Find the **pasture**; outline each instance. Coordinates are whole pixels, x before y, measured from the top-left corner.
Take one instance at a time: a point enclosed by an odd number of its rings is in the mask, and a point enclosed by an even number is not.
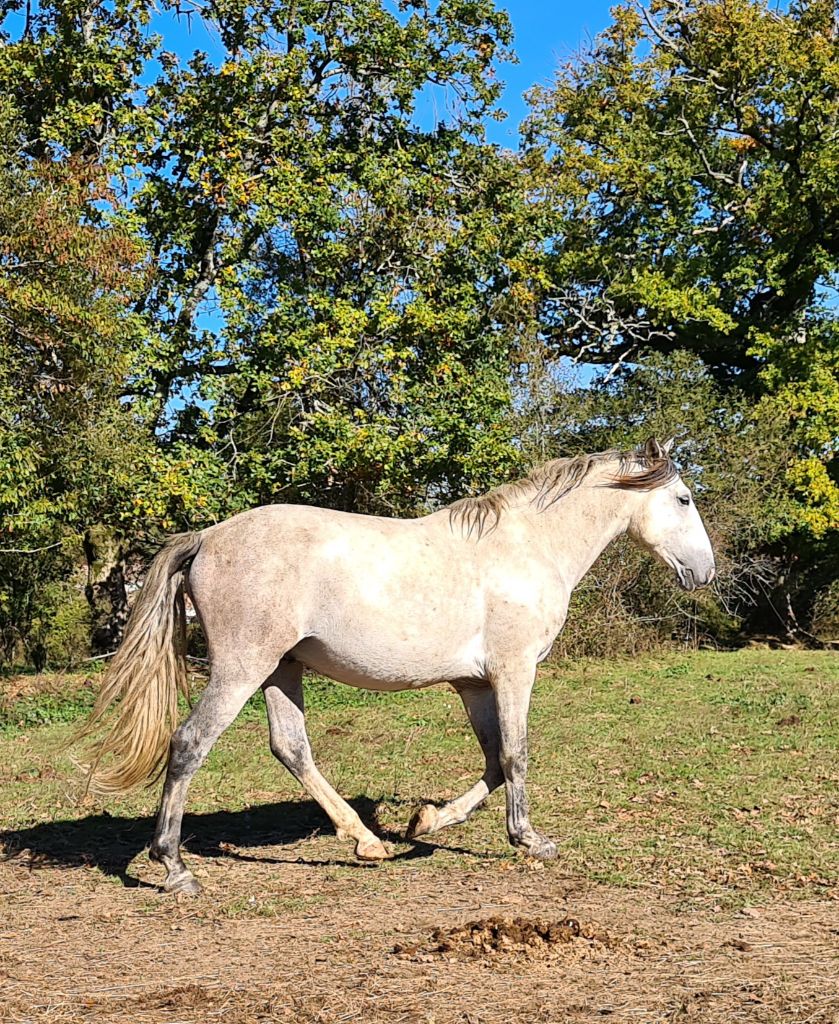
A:
[[[395,851],[380,867],[354,861],[351,843],[339,841],[325,816],[270,755],[262,698],[252,700],[193,781],[184,828],[186,859],[206,890],[194,900],[160,893],[163,871],[146,858],[160,785],[115,802],[78,801],[78,778],[62,743],[92,700],[83,678],[7,680],[0,718],[0,984],[0,1022],[69,1022],[422,1022],[428,1024],[492,1024],[503,1021],[744,1021],[837,1024],[839,1005],[839,661],[830,653],[749,649],[733,653],[671,653],[630,661],[551,662],[540,670],[530,718],[530,794],[533,823],[559,842],[559,859],[543,865],[508,847],[500,792],[466,824],[408,843],[401,838],[412,811],[422,800],[446,801],[480,775],[482,760],[457,696],[446,687],[391,695],[363,692],[312,678],[307,685],[308,723],[316,758],[325,775]]]

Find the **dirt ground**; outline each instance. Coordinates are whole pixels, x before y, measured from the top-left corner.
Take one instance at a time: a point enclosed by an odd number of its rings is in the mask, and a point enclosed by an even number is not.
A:
[[[429,845],[427,858],[395,860],[384,867],[354,866],[334,838],[321,835],[291,846],[228,847],[189,856],[207,891],[195,900],[177,900],[158,892],[159,871],[140,852],[125,872],[103,872],[100,864],[42,863],[25,850],[0,865],[0,1021],[192,1024],[270,1022],[419,1022],[423,1024],[494,1024],[498,1022],[680,1021],[839,1024],[839,901],[791,901],[725,908],[675,892],[598,886],[562,874],[562,868],[494,857],[439,871],[433,865],[447,854]]]

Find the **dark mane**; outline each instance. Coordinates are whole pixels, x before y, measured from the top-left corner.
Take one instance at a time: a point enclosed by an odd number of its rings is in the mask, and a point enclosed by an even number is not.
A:
[[[460,499],[449,506],[450,523],[461,525],[467,537],[474,533],[478,537],[493,530],[497,525],[502,513],[518,498],[525,498],[540,511],[550,506],[581,485],[592,470],[608,463],[616,463],[616,470],[613,476],[605,482],[606,486],[630,490],[650,490],[666,485],[678,475],[678,470],[664,447],[652,439],[641,449],[628,451],[613,450],[548,461],[533,469],[526,477],[501,485],[482,495]]]

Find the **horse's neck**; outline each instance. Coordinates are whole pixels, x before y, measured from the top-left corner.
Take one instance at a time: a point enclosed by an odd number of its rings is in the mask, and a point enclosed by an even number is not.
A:
[[[607,546],[628,529],[630,514],[625,492],[612,489],[584,486],[570,492],[554,504],[530,516],[530,520],[548,557],[560,573],[569,591],[574,589]]]

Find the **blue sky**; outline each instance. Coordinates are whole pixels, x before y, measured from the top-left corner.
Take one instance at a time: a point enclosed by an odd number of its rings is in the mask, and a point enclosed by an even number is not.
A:
[[[518,65],[506,65],[500,75],[507,85],[500,105],[510,114],[506,121],[491,127],[489,136],[498,143],[512,146],[516,144],[517,127],[527,112],[522,94],[533,85],[549,83],[557,66],[580,49],[582,45],[611,23],[610,8],[617,1],[589,0],[579,3],[556,0],[552,2],[515,0],[497,5],[509,13],[515,32],[514,48],[519,58]]]

